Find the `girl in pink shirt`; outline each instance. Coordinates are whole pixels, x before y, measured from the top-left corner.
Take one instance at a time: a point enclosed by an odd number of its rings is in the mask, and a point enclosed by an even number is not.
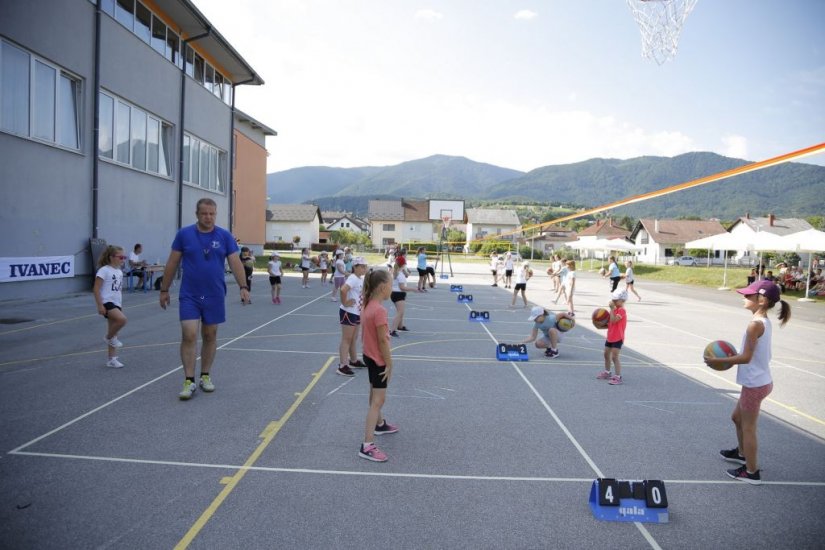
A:
[[[366,364],[370,383],[369,410],[367,414],[365,436],[359,451],[359,457],[378,462],[385,462],[389,457],[374,444],[374,435],[383,435],[397,432],[398,428],[385,421],[382,414],[382,407],[385,401],[386,390],[392,371],[392,362],[388,324],[388,314],[381,302],[389,298],[392,291],[392,276],[387,270],[372,270],[364,278],[363,294],[364,300],[361,312],[361,318],[363,349],[363,359]]]
[[[620,354],[623,343],[627,321],[627,315],[624,307],[628,294],[626,290],[616,290],[611,295],[612,299],[609,304],[610,318],[607,329],[607,337],[604,349],[604,370],[597,375],[597,379],[608,379],[610,385],[619,385],[623,383],[621,372]],[[611,376],[611,362],[615,369],[615,374]]]

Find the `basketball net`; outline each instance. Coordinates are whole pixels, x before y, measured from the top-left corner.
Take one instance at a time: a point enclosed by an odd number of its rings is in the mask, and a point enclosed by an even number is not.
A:
[[[655,62],[660,65],[674,58],[677,52],[680,34],[685,21],[695,6],[698,0],[626,0],[640,29],[642,37],[642,56]]]
[[[442,216],[442,220],[441,239],[446,241],[451,219],[451,216],[447,215]]]

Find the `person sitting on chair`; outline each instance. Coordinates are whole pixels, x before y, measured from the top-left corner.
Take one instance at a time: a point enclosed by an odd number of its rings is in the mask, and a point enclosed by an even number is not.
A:
[[[133,252],[130,253],[129,262],[130,274],[138,278],[138,287],[143,288],[145,280],[145,269],[147,265],[146,261],[141,259],[140,255],[142,252],[142,245],[138,243],[134,245]]]

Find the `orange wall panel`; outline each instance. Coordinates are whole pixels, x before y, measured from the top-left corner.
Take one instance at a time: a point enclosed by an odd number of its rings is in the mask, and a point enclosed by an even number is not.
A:
[[[236,141],[236,161],[233,169],[234,195],[234,218],[233,233],[244,245],[261,245],[265,242],[267,194],[266,187],[266,165],[267,153],[265,149],[236,130],[234,134]]]

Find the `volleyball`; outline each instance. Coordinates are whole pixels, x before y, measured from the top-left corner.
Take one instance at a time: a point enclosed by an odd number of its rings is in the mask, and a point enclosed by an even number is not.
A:
[[[710,343],[705,347],[703,355],[705,357],[719,358],[730,357],[737,355],[737,351],[731,343],[722,340],[718,340]],[[723,365],[719,366],[712,366],[710,367],[716,370],[723,371],[728,369],[733,365]]]
[[[608,310],[604,308],[598,308],[594,310],[591,318],[594,326],[598,329],[606,329],[610,318],[610,314]]]
[[[575,324],[575,320],[570,318],[562,317],[557,320],[556,327],[558,331],[562,332],[566,332],[574,328]]]

